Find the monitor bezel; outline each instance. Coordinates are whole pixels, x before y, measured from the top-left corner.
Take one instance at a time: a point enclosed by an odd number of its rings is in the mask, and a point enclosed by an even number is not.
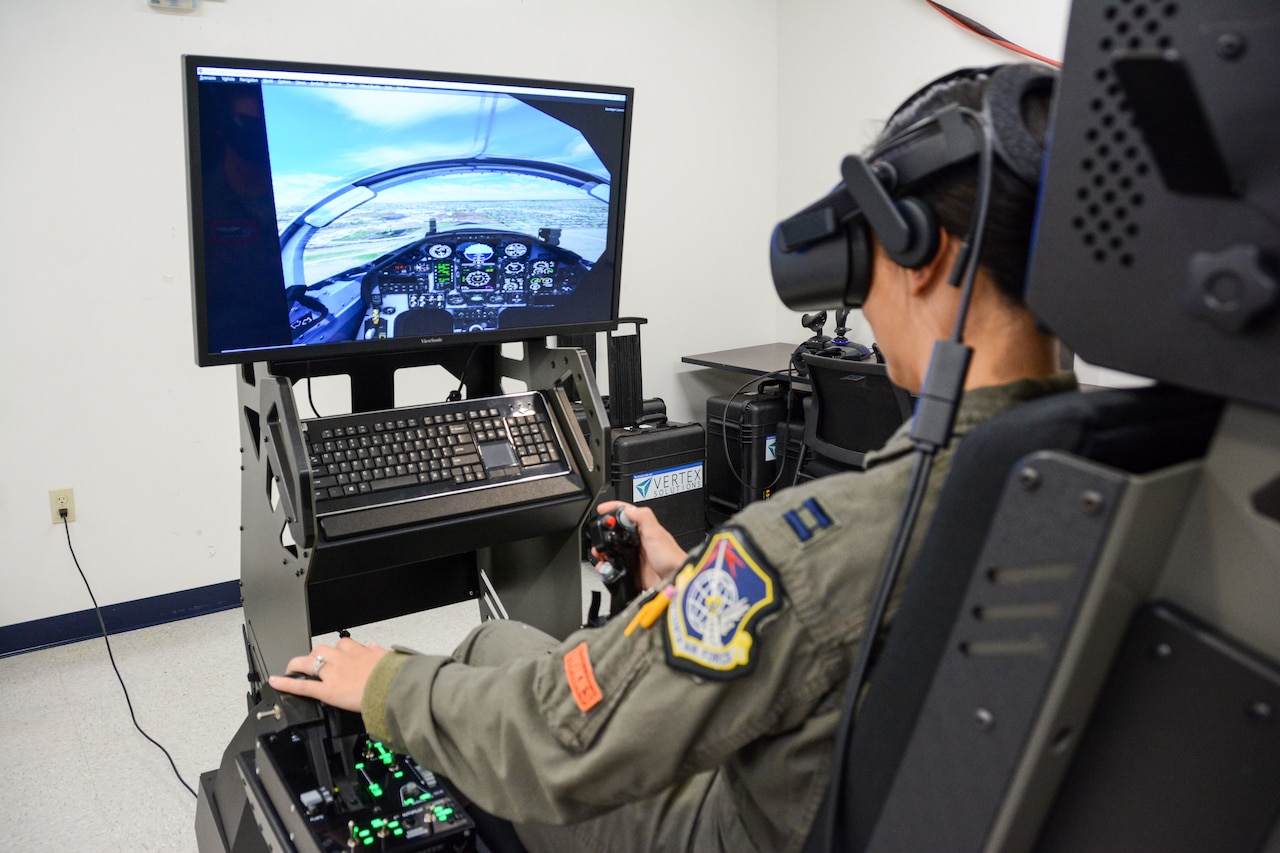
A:
[[[499,75],[477,74],[318,62],[187,54],[182,57],[188,224],[190,247],[192,310],[195,354],[197,366],[240,365],[265,362],[276,364],[358,360],[367,357],[437,352],[454,348],[611,331],[618,327],[624,227],[634,100],[634,87]],[[408,336],[381,340],[283,346],[231,351],[212,351],[209,344],[208,289],[203,269],[206,261],[197,67],[212,66],[268,71],[339,74],[434,81],[450,84],[472,84],[488,87],[510,87],[619,96],[624,97],[623,123],[618,174],[610,177],[609,230],[605,245],[612,248],[611,310],[609,318],[422,337]]]

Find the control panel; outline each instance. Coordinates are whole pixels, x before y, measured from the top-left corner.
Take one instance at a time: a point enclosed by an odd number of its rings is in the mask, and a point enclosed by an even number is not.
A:
[[[346,853],[353,851],[448,851],[462,853],[476,850],[475,824],[460,805],[444,780],[364,733],[338,734],[345,713],[326,708],[324,719],[258,735],[251,773],[275,818],[264,822],[278,825],[296,850]]]

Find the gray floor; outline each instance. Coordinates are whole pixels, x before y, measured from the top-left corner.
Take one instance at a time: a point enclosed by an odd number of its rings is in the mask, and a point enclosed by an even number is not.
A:
[[[5,720],[0,741],[8,771],[0,774],[0,814],[5,830],[0,849],[58,853],[138,853],[142,851],[195,851],[195,799],[180,784],[163,754],[135,730],[101,638],[0,659],[0,719]],[[246,667],[240,632],[243,613],[238,609],[112,636],[111,645],[141,727],[167,748],[187,784],[196,789],[200,773],[218,768],[224,748],[246,714]],[[476,602],[466,602],[353,630],[356,639],[406,645],[423,652],[448,653],[480,619]],[[595,585],[592,570],[585,569],[588,584]]]

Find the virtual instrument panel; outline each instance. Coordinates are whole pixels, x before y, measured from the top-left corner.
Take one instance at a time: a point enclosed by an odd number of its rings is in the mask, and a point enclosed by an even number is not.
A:
[[[468,228],[429,235],[367,266],[348,271],[306,289],[331,308],[327,312],[313,310],[307,299],[294,303],[291,321],[296,337],[307,338],[307,326],[325,324],[331,313],[343,313],[358,322],[354,337],[360,340],[495,330],[511,324],[503,313],[520,308],[520,324],[529,322],[529,312],[554,307],[575,292],[592,266],[572,251],[558,245],[558,228],[537,237],[500,230]]]

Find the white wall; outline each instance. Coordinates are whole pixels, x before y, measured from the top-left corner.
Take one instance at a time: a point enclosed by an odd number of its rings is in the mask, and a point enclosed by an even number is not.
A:
[[[6,369],[0,397],[0,626],[86,609],[89,602],[67,552],[63,530],[48,520],[48,489],[74,487],[78,519],[71,527],[78,557],[104,605],[238,578],[238,440],[233,368],[196,369],[193,357],[179,55],[186,53],[383,65],[631,85],[637,89],[624,255],[623,314],[645,316],[646,394],[664,396],[684,419],[697,409],[675,387],[679,355],[764,340],[773,335],[771,311],[741,312],[734,323],[704,321],[741,302],[765,304],[772,291],[759,243],[774,217],[776,5],[768,0],[207,0],[190,14],[154,10],[143,0],[3,0],[0,4],[0,183],[0,253],[5,271],[0,347]]]
[[[961,29],[933,10],[924,0],[779,0],[778,39],[778,216],[788,216],[827,193],[840,180],[839,165],[845,154],[864,152],[893,110],[917,89],[945,73],[963,66],[982,66],[1022,60],[1020,56]],[[943,4],[984,24],[1002,36],[1051,59],[1062,59],[1069,0],[948,0]],[[776,339],[800,341],[806,335],[799,322],[799,316],[776,303]],[[870,332],[855,311],[852,338],[870,344]]]
[[[679,363],[682,354],[805,337],[796,315],[779,307],[768,276],[767,239],[774,222],[830,189],[843,154],[862,148],[894,105],[922,83],[953,66],[1004,61],[1012,56],[964,33],[917,0],[206,0],[190,14],[154,10],[143,0],[1,0],[0,5],[0,252],[6,271],[0,342],[6,373],[0,389],[0,626],[86,609],[88,603],[61,530],[48,520],[47,490],[74,487],[78,520],[71,526],[76,552],[102,604],[118,603],[238,578],[238,437],[232,367],[196,369],[193,360],[179,56],[184,53],[292,59],[540,77],[635,86],[637,93],[624,253],[622,313],[650,318],[643,335],[646,395],[663,396],[675,419],[700,419],[705,395],[738,385],[735,378]],[[1059,56],[1067,0],[957,0],[951,3],[1010,37]]]

